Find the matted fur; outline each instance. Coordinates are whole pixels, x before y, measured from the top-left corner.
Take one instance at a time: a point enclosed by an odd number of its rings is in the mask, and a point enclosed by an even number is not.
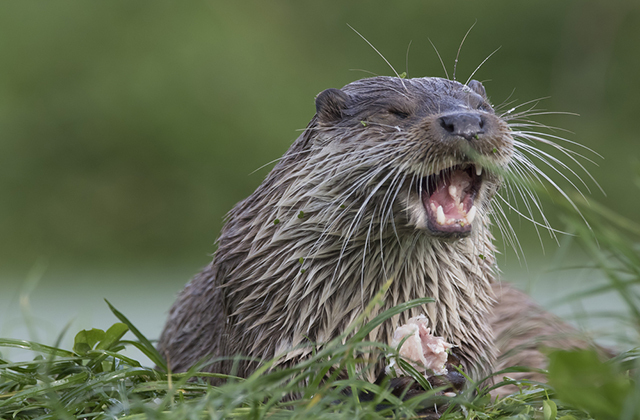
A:
[[[490,231],[491,199],[500,186],[499,170],[508,170],[515,156],[520,162],[509,125],[494,113],[479,82],[472,81],[469,86],[441,78],[404,79],[388,77],[375,77],[354,82],[341,89],[324,91],[317,99],[317,113],[306,129],[254,193],[231,210],[219,239],[213,262],[187,285],[172,307],[158,346],[173,371],[184,371],[207,356],[218,357],[240,354],[266,360],[288,351],[285,361],[292,362],[309,352],[299,346],[309,341],[322,343],[341,333],[360,313],[387,280],[394,279],[380,311],[415,298],[432,297],[436,302],[401,314],[374,331],[369,339],[389,343],[396,325],[424,312],[434,333],[457,346],[455,350],[466,371],[477,378],[493,368],[498,353],[489,319],[494,301],[494,248]],[[423,178],[457,164],[483,164],[482,186],[475,199],[477,211],[470,234],[443,234],[430,228],[422,198]],[[444,132],[438,118],[458,111],[482,116],[483,132],[467,139]],[[217,362],[208,369],[229,374],[231,362]],[[245,376],[257,365],[241,362],[237,374]]]

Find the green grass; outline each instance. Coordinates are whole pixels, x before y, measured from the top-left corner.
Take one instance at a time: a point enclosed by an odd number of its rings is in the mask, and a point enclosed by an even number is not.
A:
[[[371,319],[363,315],[344,335],[315,350],[310,358],[293,367],[272,369],[275,360],[267,363],[247,379],[228,376],[224,386],[214,387],[202,379],[213,374],[198,373],[200,366],[187,373],[174,374],[167,372],[165,362],[149,340],[122,314],[108,304],[119,321],[106,331],[94,329],[77,332],[73,349],[62,349],[22,340],[0,339],[0,348],[16,347],[34,352],[34,360],[14,362],[0,358],[0,419],[160,418],[165,419],[201,418],[294,419],[414,418],[424,414],[436,404],[441,418],[462,419],[640,419],[640,387],[637,380],[639,351],[634,349],[603,363],[593,351],[549,351],[548,384],[509,380],[509,372],[522,370],[517,368],[495,373],[496,385],[515,384],[520,389],[516,393],[493,400],[487,395],[488,389],[475,385],[452,399],[438,394],[438,390],[430,390],[412,398],[391,391],[388,380],[374,385],[366,380],[360,369],[373,359],[395,351],[384,344],[365,342],[368,332],[396,313],[426,302],[426,298],[403,304]],[[635,328],[636,346],[640,328],[640,297],[637,288],[640,283],[639,225],[621,218],[602,206],[574,199],[590,227],[567,204],[565,222],[595,265],[590,269],[602,272],[608,280],[608,284],[580,292],[579,298],[615,290],[629,308],[629,323]],[[159,368],[148,367],[122,353],[127,346],[135,346]],[[131,333],[136,340],[124,340],[126,333]],[[375,300],[369,304],[369,314],[376,304]]]
[[[523,393],[494,402],[482,393],[475,395],[472,389],[450,401],[445,397],[435,395],[438,390],[431,390],[409,400],[391,393],[386,382],[377,385],[364,380],[356,371],[356,366],[365,363],[367,352],[393,352],[386,346],[363,341],[369,331],[394,314],[427,301],[422,299],[402,305],[375,318],[359,328],[346,342],[336,339],[314,353],[312,357],[294,367],[283,369],[269,369],[272,363],[267,363],[248,379],[229,377],[225,386],[213,387],[199,379],[188,381],[196,376],[211,376],[194,371],[184,374],[172,374],[142,366],[137,361],[120,354],[126,345],[134,345],[153,361],[158,357],[156,349],[137,331],[138,342],[122,341],[123,334],[136,328],[116,310],[115,315],[124,322],[115,324],[105,332],[95,329],[78,332],[72,351],[16,340],[0,339],[0,346],[28,349],[41,354],[32,361],[15,363],[0,360],[0,418],[183,418],[187,417],[236,418],[362,418],[413,417],[437,402],[450,418],[474,417],[477,412],[488,418],[515,414],[529,415],[552,403],[548,398],[552,390],[548,385],[521,384]],[[366,392],[375,397],[370,401],[361,401],[360,397]],[[345,378],[339,372],[348,372]],[[448,409],[442,405],[450,402]]]

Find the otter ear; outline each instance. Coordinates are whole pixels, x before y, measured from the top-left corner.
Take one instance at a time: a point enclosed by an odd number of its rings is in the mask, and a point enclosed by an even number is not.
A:
[[[481,82],[480,82],[476,80],[472,80],[468,83],[468,87],[472,89],[473,91],[481,96],[486,100],[487,98],[485,89]]]
[[[333,122],[342,119],[343,112],[348,106],[349,101],[351,99],[349,95],[338,89],[331,88],[325,90],[317,95],[315,102],[316,106],[316,111],[318,118],[321,122]]]

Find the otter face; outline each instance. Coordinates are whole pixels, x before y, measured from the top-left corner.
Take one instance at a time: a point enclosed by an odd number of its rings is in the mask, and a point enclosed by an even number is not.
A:
[[[363,172],[379,171],[369,184],[386,191],[384,202],[389,202],[392,198],[399,203],[407,225],[436,237],[454,239],[470,235],[476,220],[485,218],[490,208],[490,200],[500,184],[500,173],[509,164],[513,151],[513,142],[508,125],[494,113],[481,83],[473,80],[467,85],[445,79],[435,78],[403,79],[387,77],[375,77],[354,82],[339,90],[330,88],[317,96],[316,103],[318,122],[326,132],[349,130],[350,136],[330,135],[323,140],[347,156],[358,149],[367,149],[373,155],[380,156],[377,160],[368,159],[361,162]],[[384,149],[384,153],[373,153],[380,149]]]

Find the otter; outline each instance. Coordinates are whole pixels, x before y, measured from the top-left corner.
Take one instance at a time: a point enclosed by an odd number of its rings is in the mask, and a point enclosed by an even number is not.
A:
[[[467,374],[478,379],[493,369],[500,351],[492,326],[505,320],[492,318],[494,305],[501,306],[495,295],[519,296],[497,282],[491,217],[494,210],[492,198],[501,185],[501,173],[508,172],[516,152],[509,123],[496,114],[481,83],[474,80],[466,84],[443,78],[372,77],[353,82],[340,89],[326,89],[315,98],[316,115],[255,192],[229,212],[212,262],[185,287],[170,310],[158,347],[173,371],[184,371],[205,358],[240,355],[267,360],[284,353],[289,364],[310,353],[305,342],[323,343],[341,334],[389,279],[393,280],[379,311],[416,298],[432,297],[435,302],[406,311],[372,332],[369,339],[388,344],[396,327],[411,318],[424,313],[433,332],[455,345],[453,352]],[[233,360],[214,362],[204,369],[229,374]],[[246,377],[257,365],[242,361],[235,372]]]

